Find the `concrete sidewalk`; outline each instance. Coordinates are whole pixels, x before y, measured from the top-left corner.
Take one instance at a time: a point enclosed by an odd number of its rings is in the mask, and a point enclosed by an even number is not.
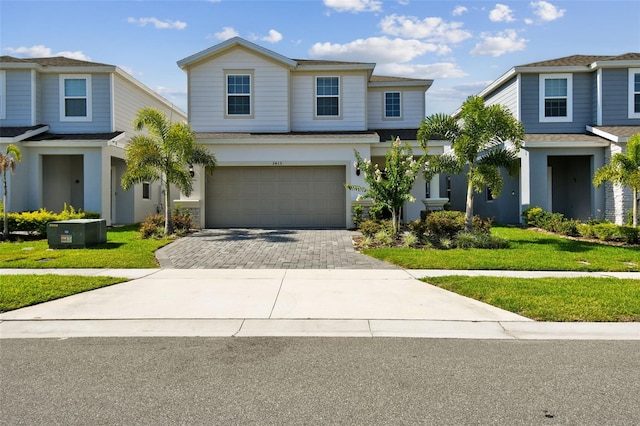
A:
[[[545,339],[640,340],[640,323],[540,323],[418,281],[418,277],[443,275],[552,276],[611,276],[640,279],[639,273],[601,273],[482,271],[386,270],[303,270],[261,269],[248,270],[220,269],[213,270],[191,269],[94,270],[90,269],[66,270],[5,270],[0,274],[47,273],[74,275],[128,277],[132,281],[5,313],[0,315],[0,338],[54,338],[96,336],[387,336],[443,338],[504,339]]]

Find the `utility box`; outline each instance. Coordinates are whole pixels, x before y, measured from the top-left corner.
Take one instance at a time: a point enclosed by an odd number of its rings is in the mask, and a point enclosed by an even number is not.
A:
[[[78,248],[83,248],[107,242],[106,224],[106,220],[102,219],[73,219],[75,220],[55,221],[48,223],[47,228],[47,236],[49,248],[55,249]]]

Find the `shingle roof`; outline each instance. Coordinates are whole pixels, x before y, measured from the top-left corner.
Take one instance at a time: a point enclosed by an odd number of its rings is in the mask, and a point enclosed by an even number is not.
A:
[[[603,142],[607,140],[596,135],[583,133],[577,134],[570,134],[564,133],[554,134],[550,134],[525,134],[525,143],[528,142]]]
[[[0,137],[5,138],[14,138],[18,136],[23,135],[28,132],[34,130],[47,126],[46,125],[40,124],[35,126],[14,126],[8,127],[4,126],[0,127]]]
[[[61,56],[55,57],[33,58],[17,58],[9,56],[0,56],[0,63],[35,63],[45,67],[51,66],[52,67],[81,67],[104,66],[113,66],[108,64],[93,62],[74,59]]]
[[[32,137],[25,140],[28,141],[54,141],[58,140],[71,141],[85,141],[89,140],[104,141],[108,141],[113,139],[123,133],[121,130],[116,132],[106,133],[91,133],[69,134],[62,134],[46,132]]]
[[[376,131],[336,131],[332,132],[326,131],[311,131],[309,132],[290,132],[276,133],[254,132],[250,133],[234,132],[196,132],[196,139],[271,139],[278,138],[283,139],[308,138],[334,138],[339,139],[344,138],[348,138],[356,136],[374,136]]]
[[[312,66],[319,65],[369,65],[372,63],[356,62],[341,61],[325,60],[320,60],[298,59],[292,59],[301,65],[308,65]]]
[[[587,66],[597,61],[634,60],[640,60],[640,53],[628,53],[615,56],[591,55],[575,55],[559,58],[537,62],[521,65],[521,67],[537,67],[560,66]]]
[[[427,79],[420,79],[414,78],[398,77],[386,76],[372,75],[369,82],[401,82],[423,82],[427,83],[433,80]]]

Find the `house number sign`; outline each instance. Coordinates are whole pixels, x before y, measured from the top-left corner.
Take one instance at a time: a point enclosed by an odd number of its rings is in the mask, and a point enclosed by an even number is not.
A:
[[[275,166],[282,166],[283,164],[283,162],[281,161],[273,161],[272,165]]]

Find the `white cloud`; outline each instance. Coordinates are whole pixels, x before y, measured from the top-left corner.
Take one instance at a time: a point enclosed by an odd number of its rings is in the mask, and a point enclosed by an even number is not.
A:
[[[480,55],[490,55],[496,57],[507,53],[524,50],[526,46],[527,40],[523,38],[519,38],[515,30],[508,29],[493,36],[489,33],[482,33],[481,36],[482,41],[476,44],[475,48],[470,53],[475,56]]]
[[[516,19],[513,18],[513,11],[506,5],[497,3],[493,10],[490,11],[489,15],[489,19],[493,22],[512,22]]]
[[[435,79],[462,78],[468,75],[454,63],[442,62],[444,63],[422,64],[384,64],[376,67],[375,74],[382,75],[389,75],[412,78]]]
[[[156,92],[165,97],[176,97],[187,96],[187,91],[183,89],[178,89],[161,86],[156,86],[154,89]]]
[[[530,7],[534,10],[533,13],[537,16],[543,21],[547,22],[555,20],[560,18],[565,15],[566,9],[561,9],[550,3],[546,1],[542,0],[540,1],[535,1],[530,3]]]
[[[452,14],[454,16],[459,16],[467,12],[468,12],[468,8],[463,6],[456,6],[453,11]]]
[[[187,27],[187,23],[182,21],[174,21],[166,20],[162,21],[157,18],[153,17],[145,17],[137,18],[129,17],[127,20],[128,23],[144,27],[149,24],[153,25],[155,29],[174,29],[181,30]]]
[[[261,37],[260,40],[271,43],[276,43],[282,40],[283,37],[281,33],[273,29],[272,28],[269,32],[268,36]]]
[[[222,31],[214,33],[214,35],[213,36],[209,36],[206,38],[215,38],[223,41],[231,38],[239,36],[239,33],[232,27],[223,27]]]
[[[370,62],[381,64],[386,64],[396,62],[407,62],[418,56],[422,55],[429,52],[436,52],[440,51],[440,47],[436,44],[428,43],[413,39],[409,40],[397,38],[393,39],[386,37],[374,37],[366,39],[359,39],[345,44],[319,43],[314,44],[309,51],[309,55],[314,58],[322,58],[338,60]]]
[[[533,20],[529,18],[525,18],[524,20],[525,24],[530,25],[534,23],[534,21]]]
[[[412,38],[424,39],[428,41],[443,43],[458,43],[471,37],[471,33],[462,29],[463,24],[459,22],[447,22],[439,17],[428,17],[421,20],[417,17],[396,15],[394,14],[386,17],[379,23],[383,33],[391,35]]]
[[[92,59],[81,51],[61,51],[53,54],[52,49],[42,45],[35,45],[30,47],[20,46],[22,47],[14,48],[8,47],[4,49],[7,53],[14,54],[29,58],[63,56],[68,58],[87,61]]]
[[[323,0],[324,5],[339,12],[350,12],[354,13],[365,12],[377,12],[382,10],[382,1],[376,0]]]

